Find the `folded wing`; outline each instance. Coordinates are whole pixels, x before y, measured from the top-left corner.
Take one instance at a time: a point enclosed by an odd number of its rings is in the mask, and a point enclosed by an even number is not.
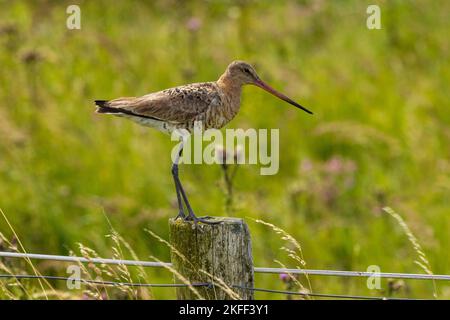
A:
[[[184,123],[193,119],[205,112],[210,108],[221,103],[221,99],[216,83],[197,83],[168,89],[150,94],[140,97],[125,97],[107,101],[103,100],[95,100],[98,107],[97,112],[104,113],[120,114],[120,113],[174,123]]]

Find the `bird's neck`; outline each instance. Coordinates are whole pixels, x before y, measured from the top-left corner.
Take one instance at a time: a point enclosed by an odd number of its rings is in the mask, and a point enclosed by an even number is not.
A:
[[[217,82],[217,84],[228,101],[228,102],[233,109],[237,108],[238,110],[240,103],[240,99],[242,88],[242,83],[233,78],[226,72],[221,76]]]

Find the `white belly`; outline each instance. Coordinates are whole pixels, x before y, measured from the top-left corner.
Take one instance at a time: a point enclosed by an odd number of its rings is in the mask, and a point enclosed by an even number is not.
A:
[[[174,129],[178,128],[173,124],[166,122],[153,119],[146,118],[129,115],[121,114],[117,116],[119,116],[127,118],[143,126],[154,128],[162,132],[167,134],[171,134]]]

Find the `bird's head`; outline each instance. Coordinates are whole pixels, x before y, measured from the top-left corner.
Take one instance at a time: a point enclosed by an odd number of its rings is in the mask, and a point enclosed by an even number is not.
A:
[[[234,82],[241,85],[248,84],[254,84],[260,79],[253,67],[249,64],[243,61],[233,61],[227,68],[226,73],[229,78]]]
[[[287,102],[292,105],[308,113],[312,114],[312,112],[297,103],[288,97],[274,89],[270,86],[261,80],[253,67],[249,64],[243,61],[233,61],[227,68],[224,74],[221,78],[225,78],[233,84],[241,86],[244,85],[249,84],[257,86],[261,88],[282,100]]]

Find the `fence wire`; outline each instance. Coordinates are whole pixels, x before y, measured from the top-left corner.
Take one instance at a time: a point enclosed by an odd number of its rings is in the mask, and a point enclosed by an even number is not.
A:
[[[78,282],[85,284],[97,285],[110,286],[114,286],[121,287],[119,286],[138,287],[162,287],[160,288],[169,287],[175,287],[173,288],[182,287],[190,287],[188,286],[197,287],[209,287],[212,285],[209,283],[203,283],[181,284],[159,284],[143,283],[123,282],[96,280],[69,277],[59,276],[40,275],[20,274],[0,274],[0,279],[4,278],[25,279],[41,279],[52,280]]]
[[[188,286],[197,287],[207,287],[213,290],[214,284],[212,283],[203,283],[181,284],[160,284],[138,283],[107,281],[83,279],[58,276],[37,275],[21,274],[0,274],[0,279],[5,278],[13,278],[17,280],[22,279],[43,279],[52,280],[69,281],[73,282],[78,281],[83,284],[100,285],[121,287],[119,286],[140,287],[152,287],[169,288],[190,287]],[[239,285],[233,285],[230,287],[238,289],[254,291],[255,292],[262,292],[301,296],[305,298],[312,297],[342,299],[369,300],[417,300],[419,299],[382,297],[376,296],[375,297],[369,296],[343,295],[335,294],[313,293],[308,293],[293,291],[291,291],[258,288],[252,288]]]
[[[321,297],[325,298],[344,299],[368,300],[418,300],[420,299],[401,298],[381,297],[373,296],[375,297],[369,296],[343,295],[335,294],[309,293],[294,291],[276,290],[272,289],[256,288],[251,288],[242,286],[234,285],[233,288],[238,288],[240,289],[261,292],[273,293],[289,295],[296,295],[306,297],[304,298],[311,297]]]
[[[421,274],[403,273],[395,273],[381,272],[377,273],[362,271],[325,270],[309,269],[270,268],[262,267],[254,267],[254,273],[269,273],[280,274],[284,273],[291,274],[298,274],[324,276],[351,277],[373,277],[403,279],[430,280],[437,280],[450,281],[450,275]],[[67,262],[105,264],[150,267],[171,267],[172,263],[162,262],[131,260],[110,259],[98,258],[91,258],[72,256],[52,255],[28,253],[6,252],[0,251],[0,257],[37,259],[44,260],[62,261]]]

